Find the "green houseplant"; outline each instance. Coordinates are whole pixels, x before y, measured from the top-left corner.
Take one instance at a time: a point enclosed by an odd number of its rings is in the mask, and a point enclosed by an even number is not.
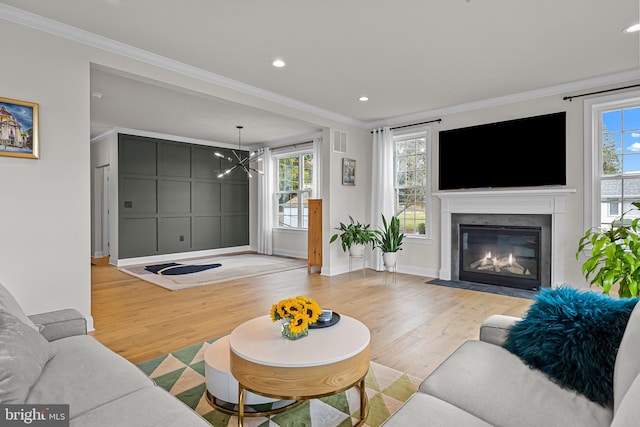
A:
[[[634,297],[638,295],[638,287],[640,283],[640,228],[639,224],[640,218],[625,219],[625,215],[634,210],[640,209],[640,202],[632,202],[633,207],[625,212],[607,228],[592,228],[587,230],[579,242],[576,259],[579,259],[581,253],[590,245],[589,256],[582,266],[582,273],[591,284],[602,287],[603,293],[608,295],[612,287],[618,283],[618,296],[623,297]]]
[[[345,252],[354,250],[356,246],[363,246],[369,243],[373,242],[375,234],[370,228],[370,224],[362,225],[359,221],[355,221],[350,215],[349,218],[350,222],[347,224],[341,222],[339,227],[334,229],[341,231],[333,235],[330,240],[330,244],[340,238],[342,248]]]
[[[383,254],[383,261],[386,267],[390,267],[395,266],[397,251],[402,250],[401,246],[406,235],[400,231],[400,221],[396,216],[392,216],[388,222],[383,213],[382,215],[382,221],[383,225],[382,229],[375,230],[374,244],[374,248],[380,248]]]

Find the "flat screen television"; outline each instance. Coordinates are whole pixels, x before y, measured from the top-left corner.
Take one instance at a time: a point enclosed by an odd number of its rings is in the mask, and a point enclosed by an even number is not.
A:
[[[439,131],[439,190],[510,187],[529,187],[566,185],[566,111],[549,114],[443,131]]]

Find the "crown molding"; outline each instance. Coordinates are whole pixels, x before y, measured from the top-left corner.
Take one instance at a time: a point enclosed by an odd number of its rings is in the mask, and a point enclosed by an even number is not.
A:
[[[112,135],[124,134],[152,138],[166,140],[176,142],[181,142],[220,148],[229,148],[231,149],[239,147],[235,144],[205,140],[175,135],[161,133],[121,127],[115,127],[90,139],[90,143],[92,144]]]
[[[368,130],[386,126],[393,126],[428,120],[443,116],[488,108],[583,90],[640,79],[640,68],[612,74],[494,98],[463,104],[373,121],[362,121],[309,104],[214,73],[141,49],[16,8],[0,3],[0,18],[21,25],[132,59],[221,87],[229,89],[281,105],[341,123]],[[92,141],[104,137],[102,135],[92,139]]]
[[[573,92],[590,89],[597,87],[631,81],[640,79],[640,67],[627,71],[548,87],[489,99],[432,110],[375,121],[371,121],[366,123],[369,130],[385,126],[393,126],[400,125],[412,122],[418,122],[430,120],[443,116],[483,109],[557,95],[565,95]]]
[[[141,49],[86,31],[16,8],[0,3],[0,18],[21,25],[40,31],[71,40],[75,42],[103,50],[174,72],[199,80],[278,104],[335,121],[356,127],[365,128],[366,124],[361,121],[254,86],[196,67]]]

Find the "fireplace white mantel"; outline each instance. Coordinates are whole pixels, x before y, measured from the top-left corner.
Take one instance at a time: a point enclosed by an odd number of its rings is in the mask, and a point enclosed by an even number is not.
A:
[[[551,285],[555,287],[564,283],[564,269],[559,266],[564,266],[564,234],[567,196],[577,191],[575,189],[561,188],[544,188],[529,190],[485,190],[469,191],[465,190],[437,192],[433,194],[441,199],[441,248],[440,252],[441,264],[439,272],[439,278],[445,280],[451,280],[452,275],[451,256],[452,245],[451,238],[452,214],[460,213],[473,214],[544,214],[551,215]]]

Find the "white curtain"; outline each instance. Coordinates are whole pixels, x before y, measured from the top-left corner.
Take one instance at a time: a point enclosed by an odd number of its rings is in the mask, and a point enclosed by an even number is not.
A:
[[[273,161],[269,148],[264,148],[260,150],[260,158],[262,161],[261,169],[264,174],[258,176],[258,201],[257,252],[261,254],[272,255],[272,234],[274,214],[274,198],[275,191],[274,184]]]
[[[312,198],[318,199],[322,199],[322,156],[323,150],[322,143],[323,141],[321,136],[314,138],[313,143],[313,177],[312,175],[313,191]]]
[[[393,134],[389,127],[373,130],[372,174],[371,229],[376,230],[382,227],[382,213],[388,220],[394,213],[394,206],[395,202],[394,189],[394,153]],[[383,266],[380,249],[376,249],[373,253],[372,266],[378,271],[383,271]]]

